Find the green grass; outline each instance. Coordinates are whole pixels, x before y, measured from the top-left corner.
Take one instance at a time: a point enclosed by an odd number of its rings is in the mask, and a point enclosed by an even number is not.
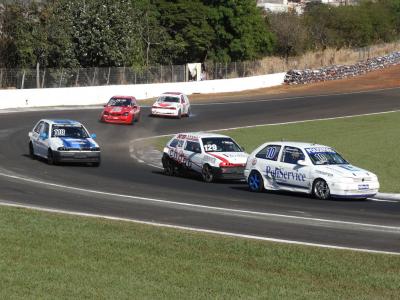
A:
[[[298,246],[216,236],[130,223],[46,213],[14,208],[0,207],[0,299],[26,298],[43,299],[79,299],[84,298],[105,299],[307,299],[397,299],[400,286],[400,256],[395,256]]]
[[[400,116],[400,112],[382,114],[320,121],[312,121],[294,124],[266,126],[219,132],[228,135],[235,139],[238,143],[245,147],[247,152],[251,152],[259,145],[267,141],[282,140],[313,142],[328,145],[335,148],[339,152],[349,161],[356,166],[372,171],[378,175],[381,186],[380,191],[387,192],[400,193]],[[161,150],[169,138],[161,138],[155,141],[157,147]]]

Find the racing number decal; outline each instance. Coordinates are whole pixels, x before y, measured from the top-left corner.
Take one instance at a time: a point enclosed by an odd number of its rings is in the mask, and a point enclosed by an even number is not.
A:
[[[204,148],[206,152],[217,151],[217,145],[215,144],[207,144],[203,146],[205,147]]]
[[[170,149],[169,152],[169,156],[173,159],[179,163],[184,165],[185,167],[190,168],[192,167],[192,161],[186,157],[182,151],[179,152],[174,149]]]
[[[54,129],[53,132],[55,137],[61,136],[65,136],[65,129]]]
[[[267,149],[266,158],[269,159],[273,159],[275,157],[276,149],[275,147],[272,147]]]

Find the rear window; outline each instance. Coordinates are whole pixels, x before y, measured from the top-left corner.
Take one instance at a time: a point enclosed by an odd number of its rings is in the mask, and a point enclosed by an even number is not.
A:
[[[180,102],[180,98],[177,96],[178,97],[170,96],[160,96],[157,101],[160,102],[178,103]]]

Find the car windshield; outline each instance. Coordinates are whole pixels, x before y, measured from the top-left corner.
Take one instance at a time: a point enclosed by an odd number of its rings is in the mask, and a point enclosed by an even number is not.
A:
[[[169,96],[160,96],[157,101],[158,102],[165,102],[174,103],[178,103],[180,102],[180,98],[179,97]]]
[[[52,130],[52,137],[69,138],[87,138],[90,136],[89,135],[85,129],[81,126],[71,126],[57,125],[53,125]]]
[[[305,149],[307,153],[314,165],[330,165],[345,164],[349,164],[343,157],[334,150],[332,148],[326,147],[316,147],[312,148],[305,148]]]
[[[127,106],[131,105],[132,101],[131,99],[119,98],[111,98],[107,105],[108,106]]]
[[[220,137],[213,137],[209,138],[202,138],[203,145],[205,152],[243,152],[241,148],[230,138]]]

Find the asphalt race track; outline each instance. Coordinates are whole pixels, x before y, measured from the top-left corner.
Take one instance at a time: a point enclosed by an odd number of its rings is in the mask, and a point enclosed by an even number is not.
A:
[[[321,97],[317,96],[278,99],[265,97],[252,98],[248,103],[239,102],[235,103],[194,105],[192,109],[194,116],[180,120],[147,117],[149,110],[144,107],[141,122],[133,126],[104,124],[98,122],[99,109],[51,111],[36,111],[0,114],[0,201],[9,203],[74,212],[93,214],[237,234],[324,245],[400,253],[400,202],[393,201],[383,202],[371,199],[366,201],[338,200],[320,201],[304,195],[265,192],[261,194],[250,193],[244,183],[226,182],[207,184],[196,178],[169,177],[162,174],[161,170],[139,163],[130,157],[129,142],[137,138],[179,132],[218,129],[241,126],[343,116],[396,110],[400,110],[400,88],[378,91]],[[91,132],[97,134],[97,139],[102,149],[102,165],[98,168],[81,165],[51,166],[40,160],[33,160],[28,157],[28,132],[40,118],[61,118],[75,119],[84,123]]]

